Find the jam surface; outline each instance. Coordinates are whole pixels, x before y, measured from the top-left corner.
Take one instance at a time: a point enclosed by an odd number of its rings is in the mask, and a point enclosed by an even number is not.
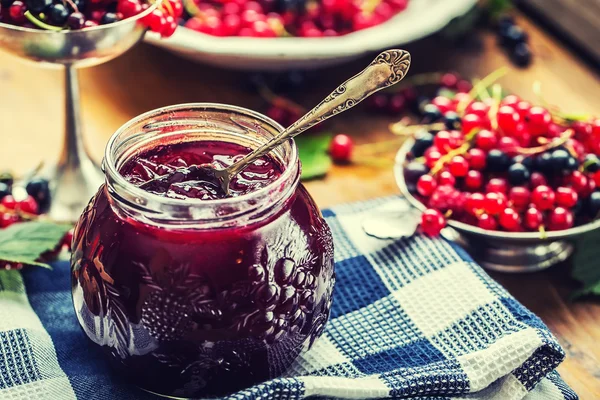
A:
[[[129,182],[137,186],[142,186],[146,191],[166,197],[179,199],[194,198],[204,200],[211,200],[225,197],[217,182],[201,170],[193,167],[210,165],[218,169],[223,169],[240,160],[250,152],[249,148],[234,143],[214,141],[198,141],[171,145],[161,146],[137,155],[128,161],[121,167],[120,172]],[[267,155],[254,160],[241,172],[232,178],[229,196],[234,197],[250,193],[266,186],[277,179],[282,174],[282,168],[271,156]]]
[[[224,395],[283,374],[305,348],[309,347],[322,332],[329,315],[334,280],[332,239],[330,231],[308,192],[299,184],[290,198],[264,220],[238,226],[213,229],[185,229],[167,225],[149,225],[123,214],[104,186],[92,200],[77,224],[71,261],[73,298],[77,316],[86,335],[104,351],[118,374],[125,376],[141,387],[157,393],[179,397],[200,397]],[[150,178],[191,163],[212,161],[226,164],[238,157],[235,151],[247,151],[244,147],[215,142],[208,147],[196,143],[156,149],[125,164],[121,170],[129,181],[138,185]],[[274,160],[264,159],[253,166],[235,182],[236,196],[261,187],[277,177],[281,170]],[[198,198],[213,198],[202,184],[177,195]],[[158,194],[169,196],[169,189]]]

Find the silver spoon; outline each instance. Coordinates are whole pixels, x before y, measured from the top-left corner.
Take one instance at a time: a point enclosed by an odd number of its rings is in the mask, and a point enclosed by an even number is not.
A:
[[[276,147],[313,126],[335,115],[350,109],[372,94],[397,83],[403,79],[409,69],[411,61],[410,54],[403,50],[393,49],[382,52],[362,71],[339,86],[327,97],[293,124],[266,143],[251,152],[239,161],[223,169],[217,169],[209,164],[189,167],[176,172],[153,179],[141,185],[141,189],[147,189],[158,183],[169,181],[185,181],[187,175],[201,176],[204,181],[218,183],[226,197],[229,193],[229,185],[233,177],[247,167],[251,162],[268,153]]]

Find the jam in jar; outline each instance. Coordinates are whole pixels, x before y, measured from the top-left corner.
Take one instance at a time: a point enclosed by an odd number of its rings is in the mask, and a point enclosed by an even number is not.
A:
[[[230,165],[280,132],[282,127],[264,116],[242,108],[210,104],[190,104],[164,108],[144,114],[126,124],[109,140],[104,161],[106,180],[79,220],[74,237],[72,261],[72,288],[75,311],[85,334],[102,349],[115,369],[144,389],[169,396],[188,397],[223,395],[283,374],[303,350],[308,349],[321,334],[329,315],[334,278],[332,237],[330,231],[311,197],[299,182],[300,168],[296,146],[290,141],[255,161],[231,181],[229,195],[225,198],[210,181],[194,172],[194,166],[210,163],[217,167]]]

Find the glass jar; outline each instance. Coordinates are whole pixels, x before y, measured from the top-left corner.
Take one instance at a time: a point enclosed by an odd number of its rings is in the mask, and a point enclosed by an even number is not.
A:
[[[188,104],[163,108],[141,115],[120,128],[108,142],[103,164],[106,181],[83,213],[75,229],[72,260],[72,291],[76,315],[86,335],[104,351],[114,368],[144,389],[169,396],[192,397],[225,394],[280,375],[319,337],[329,316],[334,278],[332,236],[313,199],[299,182],[300,166],[296,146],[291,140],[273,151],[272,156],[284,168],[281,176],[263,188],[242,196],[217,200],[177,199],[158,196],[129,183],[118,171],[122,165],[136,155],[160,145],[207,140],[235,143],[251,148],[261,145],[284,128],[265,116],[242,108],[213,104]]]

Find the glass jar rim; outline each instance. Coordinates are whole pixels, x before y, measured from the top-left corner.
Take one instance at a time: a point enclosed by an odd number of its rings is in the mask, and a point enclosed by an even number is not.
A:
[[[157,108],[141,114],[122,125],[110,138],[106,147],[102,167],[106,175],[115,183],[122,187],[126,187],[131,194],[137,197],[147,198],[168,206],[208,206],[212,207],[240,202],[246,202],[252,199],[266,194],[290,179],[295,172],[293,166],[298,164],[299,158],[297,148],[292,138],[289,142],[291,150],[289,160],[285,163],[283,172],[278,178],[258,190],[238,196],[211,200],[204,200],[192,198],[182,199],[171,198],[148,192],[132,184],[121,175],[117,168],[117,160],[113,153],[121,134],[125,133],[130,129],[145,120],[151,120],[153,116],[158,116],[173,112],[193,109],[198,110],[225,112],[229,112],[253,118],[271,126],[278,132],[284,131],[284,127],[272,119],[258,112],[242,107],[218,103],[184,103]]]

